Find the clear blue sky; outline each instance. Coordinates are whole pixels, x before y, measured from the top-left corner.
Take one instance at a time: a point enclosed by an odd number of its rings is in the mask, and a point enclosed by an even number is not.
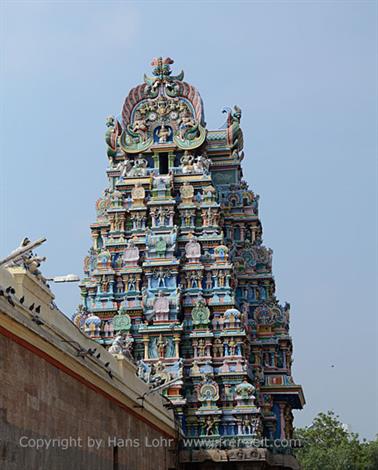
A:
[[[214,129],[223,123],[222,107],[237,104],[242,108],[245,139],[244,173],[252,188],[261,196],[260,214],[263,222],[265,243],[274,249],[274,269],[280,300],[292,302],[291,332],[294,340],[294,379],[303,385],[307,403],[304,411],[296,413],[296,425],[308,425],[315,413],[333,408],[353,430],[370,439],[377,431],[377,251],[376,163],[377,123],[377,28],[376,1],[203,2],[2,2],[1,39],[1,255],[14,249],[25,234],[34,239],[45,235],[49,240],[38,252],[49,257],[43,270],[46,275],[82,273],[82,261],[91,243],[89,224],[95,220],[94,204],[106,184],[105,117],[118,112],[129,89],[142,81],[143,73],[149,71],[152,57],[161,55],[175,58],[174,71],[185,70],[186,80],[198,87],[203,98],[208,126]],[[59,285],[55,287],[57,304],[70,316],[79,302],[78,285]]]

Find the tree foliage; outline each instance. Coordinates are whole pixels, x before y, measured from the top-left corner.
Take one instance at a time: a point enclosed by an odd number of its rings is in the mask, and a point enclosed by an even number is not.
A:
[[[295,438],[300,439],[302,444],[301,448],[296,450],[296,455],[304,470],[378,470],[378,437],[373,441],[360,440],[357,434],[350,432],[342,423],[334,412],[329,411],[326,413],[319,413],[314,419],[312,425],[306,428],[299,428],[295,430]]]

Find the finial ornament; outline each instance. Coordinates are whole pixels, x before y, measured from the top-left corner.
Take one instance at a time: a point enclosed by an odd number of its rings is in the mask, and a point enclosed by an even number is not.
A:
[[[172,72],[170,65],[174,64],[174,60],[169,57],[156,57],[152,59],[151,66],[154,67],[152,72],[155,77],[162,81],[167,80],[171,81],[175,80],[182,81],[184,77],[184,73],[182,70],[179,75],[170,77]],[[145,81],[149,77],[145,76]]]
[[[155,98],[158,94],[159,87],[163,87],[169,96],[176,96],[178,92],[178,84],[175,82],[182,82],[184,77],[184,73],[182,70],[178,76],[171,76],[172,72],[170,66],[174,61],[168,57],[166,58],[159,57],[152,60],[151,65],[154,67],[152,72],[155,77],[150,77],[145,74],[144,77],[144,81],[146,84],[145,94],[150,97]]]

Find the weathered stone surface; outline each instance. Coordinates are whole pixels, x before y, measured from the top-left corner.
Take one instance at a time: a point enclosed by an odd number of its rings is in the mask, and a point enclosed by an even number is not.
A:
[[[89,388],[53,365],[7,337],[0,335],[0,468],[4,470],[58,470],[62,469],[89,470],[125,469],[145,470],[149,469],[164,470],[176,467],[172,462],[174,443],[169,448],[169,438],[153,428],[103,395]],[[28,439],[47,439],[44,448],[22,447],[27,444]],[[72,439],[66,450],[52,442],[47,450],[48,439],[60,438],[60,444],[64,443],[61,438]],[[108,440],[114,437],[125,441],[125,447],[114,448],[113,442]],[[100,448],[90,447],[90,438],[101,440]],[[151,447],[155,442],[163,445]]]

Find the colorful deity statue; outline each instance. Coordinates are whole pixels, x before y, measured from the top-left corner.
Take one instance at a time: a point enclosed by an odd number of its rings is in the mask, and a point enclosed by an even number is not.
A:
[[[244,379],[242,383],[238,384],[235,388],[236,396],[237,400],[239,398],[243,400],[247,400],[251,398],[255,389],[252,384],[248,383],[247,379]]]
[[[155,301],[153,306],[155,315],[157,319],[166,319],[168,318],[169,310],[169,301],[167,297],[165,297],[162,291],[159,291],[158,296]]]
[[[194,190],[193,186],[186,182],[181,186],[180,191],[183,206],[184,205],[191,205],[193,201],[194,191]]]
[[[125,266],[135,266],[138,264],[139,258],[139,250],[135,243],[134,239],[130,239],[128,243],[126,249],[125,247],[123,258]]]
[[[197,128],[196,127],[196,123],[188,111],[185,110],[180,120],[179,129],[179,136],[181,140],[185,140],[190,132]]]
[[[159,129],[157,134],[159,139],[159,143],[167,143],[171,135],[172,131],[170,128],[163,125],[161,125],[163,126]]]
[[[201,246],[198,242],[195,237],[191,237],[190,241],[185,245],[185,251],[187,260],[191,263],[195,263],[196,262],[200,259],[201,255]]]
[[[187,151],[185,151],[183,156],[181,158],[180,163],[182,168],[182,172],[185,173],[190,173],[193,169],[193,163],[194,159],[193,155],[189,154],[189,152]]]
[[[140,183],[136,183],[134,187],[131,192],[132,202],[132,206],[138,207],[140,206],[144,206],[145,192],[144,188],[143,187]]]

